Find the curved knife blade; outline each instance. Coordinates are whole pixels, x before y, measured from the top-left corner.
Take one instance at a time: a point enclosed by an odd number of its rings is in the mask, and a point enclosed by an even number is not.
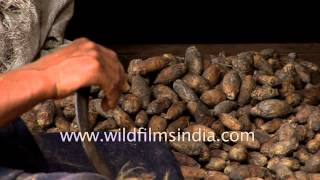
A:
[[[82,88],[77,91],[76,96],[75,102],[76,116],[77,123],[81,133],[90,132],[92,132],[92,127],[91,129],[90,123],[88,119],[88,108],[89,96],[90,88]],[[98,151],[94,142],[92,141],[88,141],[88,139],[85,139],[82,143],[84,149],[89,160],[95,168],[97,172],[111,179],[114,179],[114,176],[112,172],[108,167],[106,161],[105,163],[104,159]]]

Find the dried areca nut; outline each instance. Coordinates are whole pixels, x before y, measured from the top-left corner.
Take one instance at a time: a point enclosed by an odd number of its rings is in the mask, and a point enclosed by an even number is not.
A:
[[[165,98],[160,98],[153,101],[148,105],[147,110],[146,109],[147,114],[159,114],[163,112],[170,107],[171,104],[171,100],[169,98],[163,97]]]
[[[212,128],[214,132],[220,135],[225,131],[224,125],[220,122],[222,121],[214,121],[211,125],[211,130]]]
[[[198,167],[182,166],[180,166],[180,168],[182,175],[184,179],[202,179],[206,176],[206,172],[205,170]]]
[[[222,173],[223,172],[215,171],[207,171],[207,174],[205,178],[203,179],[206,180],[229,180],[229,177]]]
[[[292,83],[288,81],[285,81],[281,83],[281,89],[279,90],[281,95],[284,97],[288,94],[291,93],[293,93],[295,89],[295,87]]]
[[[298,141],[301,142],[299,141],[304,141],[306,139],[309,132],[309,131],[306,125],[300,125],[296,126],[296,135],[295,135]]]
[[[231,161],[233,162],[228,163],[224,170],[224,174],[229,175],[230,175],[232,171],[237,170],[235,169],[239,168],[240,164],[239,162]]]
[[[74,102],[75,98],[74,95],[69,95],[71,96],[68,96],[62,99],[55,100],[55,103],[57,107],[64,108],[68,106],[74,106],[75,103]]]
[[[64,131],[56,127],[52,127],[52,128],[47,129],[46,133],[59,133]]]
[[[211,65],[206,69],[202,75],[203,78],[207,80],[207,81],[211,87],[215,86],[218,82],[220,77],[220,70],[218,65],[214,64]]]
[[[277,118],[272,120],[271,120],[265,123],[261,126],[260,125],[260,129],[261,129],[266,132],[268,133],[272,133],[279,129],[282,124],[283,124],[283,120],[281,119]]]
[[[232,147],[229,152],[229,159],[232,160],[238,161],[242,161],[246,159],[247,159],[247,150],[244,145],[240,144],[237,144],[233,146]]]
[[[242,129],[242,125],[239,120],[230,114],[223,113],[219,115],[219,119],[223,125],[232,130],[237,131],[241,130]]]
[[[317,105],[319,104],[320,96],[320,87],[318,86],[316,87],[315,87],[307,89],[302,90],[302,92],[301,93],[304,98],[303,102],[307,104],[313,105]]]
[[[208,160],[209,158],[209,150],[206,144],[200,141],[193,141],[192,139],[188,139],[187,135],[183,137],[181,137],[181,139],[176,138],[171,141],[170,140],[170,145],[176,150],[179,152],[189,155],[200,155],[200,160]]]
[[[210,158],[210,160],[208,164],[206,164],[205,168],[209,170],[211,170],[220,171],[224,169],[226,165],[226,161],[224,159],[220,158]]]
[[[286,179],[294,177],[294,175],[292,171],[286,166],[281,164],[277,164],[274,170],[276,174],[276,177],[279,179]]]
[[[160,84],[158,85],[153,86],[152,91],[153,96],[157,99],[164,98],[168,98],[174,103],[178,101],[178,97],[176,93],[170,88],[167,86]]]
[[[294,106],[295,106],[299,105],[302,100],[302,96],[300,94],[296,93],[290,93],[288,94],[287,95],[285,100],[289,105]]]
[[[35,124],[36,116],[36,111],[33,109],[30,110],[21,115],[21,118],[26,125],[28,129],[32,132],[37,132],[35,133],[42,132],[43,132],[43,129],[39,127],[39,126],[36,122]]]
[[[73,132],[79,132],[80,131],[78,126],[76,118],[72,121],[72,122],[70,126],[70,131]]]
[[[208,70],[208,68],[211,64],[211,60],[210,55],[206,55],[201,59],[203,59],[202,61],[203,67],[204,72],[207,68]]]
[[[305,67],[312,70],[313,71],[318,71],[319,69],[319,67],[315,64],[309,61],[301,61],[300,64]]]
[[[225,75],[222,81],[222,89],[228,99],[232,100],[236,99],[237,96],[240,90],[241,80],[237,72],[233,70],[231,70]]]
[[[188,72],[200,75],[202,73],[203,69],[203,65],[201,55],[197,48],[195,46],[191,46],[187,48],[185,55],[185,62],[188,68]]]
[[[196,122],[200,122],[205,120],[208,117],[210,117],[210,112],[209,110],[204,104],[199,101],[195,102],[196,101],[191,101],[187,103],[187,108],[190,113],[195,118]]]
[[[246,55],[231,56],[232,63],[233,69],[239,72],[244,74],[251,73],[253,69],[253,57],[251,52],[251,54],[247,53]]]
[[[206,80],[201,76],[196,74],[192,74],[188,73],[182,79],[188,86],[196,92],[200,94],[201,94],[206,91],[210,89],[210,87]]]
[[[299,106],[296,109],[296,113],[295,117],[299,123],[306,123],[308,121],[308,117],[309,117],[311,113],[317,109],[317,107],[310,105],[307,104],[303,104]]]
[[[281,61],[280,63],[279,59],[273,58],[269,58],[267,61],[270,66],[271,66],[273,70],[280,69],[281,67]]]
[[[198,140],[210,142],[215,141],[215,132],[210,128],[206,126],[199,124],[194,124],[189,126],[184,129],[184,132],[187,132],[191,134],[191,136]]]
[[[293,156],[299,160],[302,164],[306,164],[304,163],[309,159],[311,155],[304,147],[300,147],[297,151],[293,153]]]
[[[297,149],[299,144],[295,138],[293,138],[291,139],[277,142],[272,145],[270,149],[269,156],[272,157],[276,155],[283,156],[284,156]]]
[[[168,63],[172,60],[167,56],[154,56],[156,57],[151,57],[139,63],[138,64],[138,70],[139,74],[145,75],[145,74],[163,69],[164,67],[168,65]]]
[[[265,155],[269,155],[267,156],[272,155],[271,150],[273,145],[277,142],[278,142],[278,138],[277,136],[273,136],[271,137],[267,140],[266,138],[266,141],[262,143],[260,150],[261,153]],[[269,156],[271,157],[273,156]]]
[[[309,180],[316,180],[320,179],[320,173],[309,173],[308,176]],[[299,178],[299,180],[300,180],[300,179]]]
[[[249,164],[260,166],[262,167],[266,165],[268,161],[268,158],[262,154],[258,152],[249,152],[248,155],[248,160]]]
[[[312,139],[308,141],[306,145],[307,150],[311,153],[316,153],[320,148],[320,141],[316,139]]]
[[[268,99],[275,97],[279,95],[278,89],[273,88],[269,86],[259,86],[257,87],[253,90],[251,94],[251,98],[255,99],[260,101]]]
[[[137,113],[140,109],[142,105],[140,99],[136,96],[132,94],[127,94],[123,96],[120,99],[120,103],[123,110],[130,114],[132,114]]]
[[[142,59],[134,59],[130,61],[128,68],[128,74],[131,75],[136,75],[140,73],[142,69],[141,68],[143,61]]]
[[[218,149],[214,149],[210,151],[210,157],[219,158],[221,158],[225,160],[228,160],[228,153],[226,151]]]
[[[166,130],[167,133],[173,133],[175,134],[179,132],[180,130],[180,132],[184,129],[189,126],[189,122],[190,118],[187,116],[181,116],[181,117],[174,121],[169,124]]]
[[[292,62],[285,64],[282,69],[275,72],[275,76],[276,76],[282,81],[288,81],[293,82],[295,78],[296,74],[296,72],[295,68],[294,63],[290,63]]]
[[[125,128],[129,130],[132,130],[130,129],[134,128],[134,123],[133,121],[127,113],[123,111],[120,107],[116,107],[115,109],[111,110],[111,112],[110,112],[113,118],[116,122],[117,125],[121,128]]]
[[[250,99],[251,92],[252,92],[255,86],[255,82],[252,76],[253,75],[247,75],[242,78],[242,81],[238,98],[238,102],[240,106],[242,106],[248,103],[249,103]]]
[[[173,83],[173,88],[174,90],[178,95],[181,99],[187,102],[190,101],[198,101],[198,98],[196,94],[187,84],[182,81],[182,80],[179,79],[177,80]]]
[[[150,120],[148,124],[148,129],[149,127],[152,132],[163,132],[167,127],[167,120],[163,118],[160,116],[154,115]]]
[[[212,89],[207,91],[202,94],[200,98],[202,102],[209,106],[213,107],[214,106],[225,100],[226,100],[226,96],[220,88],[214,88],[216,89]]]
[[[268,74],[272,74],[273,72],[272,66],[267,62],[265,58],[264,58],[259,54],[255,54],[253,57],[253,63],[255,68]]]
[[[249,132],[233,131],[227,131],[223,133],[224,140],[226,140],[228,142],[232,142],[239,143],[243,145],[247,148],[249,149],[253,149],[255,150],[260,149],[260,143],[255,137],[253,132]]]
[[[160,115],[166,119],[171,120],[176,119],[180,116],[181,116],[184,111],[185,111],[186,107],[185,103],[181,101],[180,101],[173,103],[167,111],[167,113],[165,114]]]
[[[238,106],[236,102],[234,101],[226,100],[224,101],[223,101],[216,105],[212,111],[212,114],[217,116],[222,113],[229,113]]]
[[[279,129],[276,133],[278,137],[279,141],[283,141],[293,139],[291,138],[295,138],[297,137],[296,130],[296,126],[293,124],[288,123],[284,123]]]
[[[260,102],[250,110],[251,115],[258,116],[265,118],[273,118],[282,117],[288,114],[292,111],[292,108],[284,101],[276,99],[269,99]]]
[[[142,110],[138,112],[135,118],[135,125],[138,127],[145,127],[147,125],[148,121],[148,117],[147,113],[143,110]]]
[[[308,127],[309,129],[314,131],[316,132],[320,130],[320,110],[318,107],[316,110],[312,112],[308,118]]]
[[[274,56],[275,52],[275,50],[273,49],[264,49],[259,52],[259,53],[262,57],[267,59]]]
[[[230,179],[243,179],[251,177],[258,177],[263,178],[266,174],[266,168],[254,165],[240,165],[233,171],[229,174]]]
[[[318,152],[314,154],[305,162],[305,166],[303,166],[301,170],[302,170],[309,173],[316,173],[320,171],[320,151],[318,151]]]
[[[283,157],[274,157],[268,161],[268,163],[267,168],[272,170],[275,171],[276,167],[280,164],[285,166],[289,168],[291,170],[298,170],[300,167],[299,161],[293,158]]]
[[[306,68],[303,66],[299,64],[295,64],[295,69],[297,73],[297,74],[302,81],[306,83],[309,83],[311,80],[311,76],[310,72],[308,72]]]
[[[253,125],[250,120],[250,115],[248,114],[240,114],[238,117],[238,119],[240,123],[242,126],[242,130],[245,131],[249,131],[251,130]]]
[[[48,100],[41,104],[39,111],[38,109],[38,111],[36,116],[37,120],[37,124],[43,129],[47,128],[54,122],[54,118],[56,111],[55,103],[51,100]]]
[[[113,118],[109,118],[103,121],[98,122],[96,126],[94,127],[94,131],[108,131],[116,128],[117,126],[116,122]]]
[[[254,136],[257,140],[258,141],[261,143],[264,143],[268,141],[269,139],[270,141],[270,135],[264,131],[261,130],[261,129],[258,129],[254,130]]]
[[[56,116],[54,120],[55,124],[56,127],[62,131],[69,131],[70,129],[70,125],[72,124],[68,121],[62,116]]]
[[[216,141],[211,142],[208,146],[210,150],[215,149],[221,148],[223,145],[223,141],[222,140],[217,138]]]
[[[183,75],[187,72],[187,68],[185,64],[184,63],[180,63],[178,64],[172,65],[168,67],[167,67],[160,71],[160,72],[157,76],[154,82],[156,84],[160,83],[163,84],[168,84],[174,81]]]
[[[111,111],[104,111],[101,105],[102,101],[102,99],[92,99],[94,100],[90,100],[89,104],[90,104],[91,107],[92,105],[92,110],[100,115],[105,118],[113,117],[112,116]]]
[[[150,102],[151,91],[149,87],[148,83],[144,78],[139,75],[135,75],[131,77],[131,87],[130,92],[134,95],[138,97],[141,101],[142,105],[143,108],[147,108],[147,107]]]
[[[264,123],[264,119],[260,118],[255,118],[254,121],[255,126],[257,127],[261,127]]]
[[[200,168],[201,166],[198,162],[191,157],[185,154],[179,152],[173,151],[172,151],[177,161],[180,166],[184,166],[195,167]]]
[[[298,180],[310,180],[307,175],[306,172],[302,171],[296,171],[295,170],[294,175],[297,179]]]
[[[269,75],[260,74],[256,74],[255,77],[254,77],[257,82],[263,85],[269,86],[273,87],[278,85],[282,83],[281,82],[279,78],[275,76]]]

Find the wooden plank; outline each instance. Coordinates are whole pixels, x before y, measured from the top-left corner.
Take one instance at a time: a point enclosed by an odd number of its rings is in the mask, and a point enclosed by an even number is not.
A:
[[[277,50],[281,54],[286,54],[290,52],[295,52],[301,57],[305,59],[316,63],[320,66],[320,43],[310,43],[306,44],[195,44],[198,48],[203,54],[216,54],[224,50],[228,54],[235,54],[242,51],[254,50],[258,51],[267,48],[271,48]],[[110,48],[114,49],[118,53],[121,60],[126,64],[130,60],[136,58],[146,58],[151,56],[160,55],[164,53],[171,53],[176,55],[183,56],[187,47],[192,44],[135,44],[133,45],[111,45]]]

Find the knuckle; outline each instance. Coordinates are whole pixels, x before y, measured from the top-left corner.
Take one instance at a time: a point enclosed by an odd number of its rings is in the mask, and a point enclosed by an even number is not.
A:
[[[98,59],[99,57],[99,52],[95,50],[90,50],[88,53],[88,55],[95,59]]]

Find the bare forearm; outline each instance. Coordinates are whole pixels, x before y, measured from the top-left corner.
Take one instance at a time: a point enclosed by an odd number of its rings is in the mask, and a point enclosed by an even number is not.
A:
[[[0,75],[0,127],[5,125],[38,103],[52,96],[51,90],[52,88],[50,82],[44,75],[41,71],[26,69],[20,69],[22,70],[17,70]]]

